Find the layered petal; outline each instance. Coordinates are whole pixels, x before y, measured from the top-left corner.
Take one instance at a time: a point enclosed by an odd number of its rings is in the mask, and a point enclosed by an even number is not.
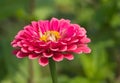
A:
[[[39,64],[42,66],[44,66],[48,65],[49,61],[48,62],[48,58],[44,57],[40,57],[39,60]]]
[[[63,60],[65,58],[68,60],[72,60],[74,59],[74,55],[72,54],[77,53],[77,54],[86,53],[90,53],[91,51],[87,44],[92,41],[87,36],[87,32],[84,28],[77,24],[74,24],[70,23],[70,20],[62,19],[53,18],[49,21],[50,20],[46,20],[32,21],[31,24],[28,25],[23,28],[23,30],[20,30],[15,37],[15,38],[11,43],[12,47],[15,48],[13,54],[15,54],[17,58],[22,58],[27,57],[30,59],[34,59],[38,58],[39,64],[42,66],[46,66],[49,62],[49,58],[52,58],[53,60],[58,62]]]
[[[69,60],[73,60],[74,58],[75,57],[71,54],[64,54],[64,58],[68,59]]]
[[[59,30],[59,20],[55,18],[52,18],[50,22],[50,30],[57,31]]]
[[[63,60],[64,57],[63,54],[59,53],[57,53],[53,55],[53,60],[58,62]]]
[[[16,57],[19,58],[23,58],[27,56],[28,56],[28,54],[21,52],[23,51],[19,51],[16,53]]]
[[[33,54],[29,54],[28,58],[29,56],[29,59],[35,59],[39,57],[40,56],[34,53]]]
[[[48,58],[53,56],[53,53],[48,53],[50,52],[46,53],[48,52],[43,52],[43,56]]]

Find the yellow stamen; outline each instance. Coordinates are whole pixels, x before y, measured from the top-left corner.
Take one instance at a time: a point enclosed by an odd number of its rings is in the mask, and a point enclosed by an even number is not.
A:
[[[61,37],[59,32],[55,31],[48,31],[44,33],[40,38],[40,40],[45,41],[45,42],[51,40],[52,41],[56,41]]]
[[[40,39],[40,40],[45,41],[47,41],[47,36],[43,35]]]

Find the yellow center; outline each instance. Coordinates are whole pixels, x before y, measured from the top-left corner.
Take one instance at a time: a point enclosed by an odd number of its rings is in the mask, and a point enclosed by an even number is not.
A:
[[[48,31],[43,34],[39,33],[41,34],[40,37],[41,35],[40,40],[45,41],[45,42],[50,40],[51,41],[57,41],[60,37],[60,33],[56,31]]]

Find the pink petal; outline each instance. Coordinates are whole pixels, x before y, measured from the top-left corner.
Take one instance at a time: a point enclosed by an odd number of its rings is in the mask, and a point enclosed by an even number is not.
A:
[[[31,23],[35,31],[38,31],[38,23],[36,21],[32,21]]]
[[[14,48],[18,46],[17,44],[12,44],[12,48],[13,46]]]
[[[38,60],[40,65],[43,66],[44,66],[48,65],[49,61],[48,62],[48,58],[44,57],[40,57],[39,60]]]
[[[50,46],[50,50],[54,51],[58,51],[60,49],[56,48],[51,48]]]
[[[21,34],[23,34],[24,30],[20,30],[15,37],[16,39],[20,37]]]
[[[48,23],[50,22],[41,20],[38,22],[39,31],[43,32],[42,33],[46,32],[46,30],[49,30],[49,24]]]
[[[28,47],[29,52],[30,51],[33,51],[35,49],[32,47]]]
[[[48,58],[53,56],[53,54],[52,53],[48,53],[44,52],[43,55],[43,56]]]
[[[50,22],[50,28],[51,30],[55,30],[58,31],[59,20],[55,18],[52,18]]]
[[[50,50],[54,51],[58,51],[59,50],[58,45],[58,43],[56,42],[52,42],[50,46]]]
[[[45,31],[46,33],[45,29],[44,25],[43,27],[44,22],[45,21],[42,20],[38,21],[39,32],[41,32],[43,34]]]
[[[77,49],[77,45],[72,45],[68,46],[68,50],[67,48],[68,51],[72,51]]]
[[[18,51],[16,55],[17,58],[23,58],[29,55],[27,55],[27,54],[20,51]]]
[[[18,40],[13,40],[11,43],[11,45],[15,44],[17,41]]]
[[[25,53],[29,52],[28,51],[28,49],[26,48],[21,48],[21,51]]]
[[[36,53],[40,53],[44,51],[46,49],[41,48],[37,48],[33,51]]]
[[[50,24],[48,20],[43,21],[44,20],[39,21],[38,23],[40,27],[39,26],[39,31],[41,31],[43,33],[49,30],[50,30]]]
[[[59,23],[59,30],[61,34],[64,33],[66,27],[67,28],[70,24],[70,20],[61,19]]]
[[[25,47],[29,46],[27,44],[23,44],[24,48]]]
[[[71,43],[76,43],[80,40],[78,39],[74,39],[69,42]]]
[[[79,28],[79,36],[84,36],[86,34],[86,30],[83,28]]]
[[[34,54],[29,54],[28,58],[30,59],[34,59],[38,58],[38,55]]]
[[[30,25],[28,25],[24,27],[24,30],[27,34],[32,35],[34,30],[32,26]],[[24,33],[24,35],[25,35],[25,34]]]
[[[57,53],[53,56],[53,60],[58,62],[63,60],[64,57],[63,54]]]
[[[38,44],[42,47],[44,47],[48,45],[50,43],[46,42],[48,43],[42,42],[41,42]]]
[[[72,25],[68,27],[66,32],[64,32],[68,35],[65,36],[70,37],[71,37],[75,36],[76,32],[75,34],[74,25],[73,27]]]
[[[64,38],[65,41],[70,41],[72,39],[70,38]]]
[[[21,50],[17,49],[15,51],[14,49],[12,53],[16,55],[18,51],[19,52]]]
[[[90,38],[85,37],[80,40],[82,43],[88,43],[92,41],[89,39]]]
[[[69,60],[73,60],[74,58],[75,57],[71,54],[64,54],[64,57]]]
[[[18,43],[17,41],[17,46],[21,47],[22,45],[21,41],[19,41]]]
[[[63,45],[67,45],[67,43],[65,42],[59,42]]]
[[[74,52],[80,54],[82,53],[81,47],[78,48],[72,52]]]
[[[67,51],[67,46],[62,46],[58,49],[61,51]]]
[[[44,25],[45,31],[51,30],[50,29],[50,24],[48,20],[44,21],[43,27]]]
[[[33,51],[36,53],[40,53],[44,50],[37,50]]]
[[[91,51],[92,50],[88,47],[84,47],[82,48],[81,48],[84,53],[90,53]]]

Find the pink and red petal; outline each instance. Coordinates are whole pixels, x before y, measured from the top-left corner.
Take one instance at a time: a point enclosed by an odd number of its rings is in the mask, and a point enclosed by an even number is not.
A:
[[[77,45],[75,44],[71,45],[69,45],[67,50],[70,51],[76,50],[77,49]]]
[[[82,50],[80,46],[79,48],[78,48],[72,52],[75,52],[73,53],[81,54],[82,52]]]
[[[28,49],[30,51],[34,51],[36,49],[32,46],[29,46]]]
[[[31,24],[36,32],[38,32],[39,31],[38,24],[36,21],[32,21]]]
[[[84,54],[85,53],[90,53],[91,51],[92,50],[88,47],[86,46],[81,48]]]
[[[14,49],[12,53],[15,55],[18,54],[16,53],[20,51],[20,49],[15,49],[15,51]]]
[[[43,52],[43,56],[48,58],[53,56],[53,53],[51,53]]]
[[[45,66],[48,65],[49,61],[48,58],[44,57],[40,57],[38,61],[41,66]]]
[[[63,60],[64,56],[64,55],[60,53],[57,53],[53,55],[53,60],[58,62]]]
[[[57,31],[59,30],[59,20],[55,18],[52,18],[50,22],[50,30]]]
[[[29,55],[26,53],[24,53],[20,51],[18,51],[16,55],[17,58],[23,58],[27,56]]]
[[[81,43],[85,43],[85,44],[90,42],[92,41],[88,38],[87,37],[83,37],[80,41]]]
[[[21,51],[24,53],[28,53],[29,52],[27,48],[23,47],[22,46]]]
[[[71,54],[64,54],[64,58],[68,59],[69,60],[73,60],[74,58],[75,57]]]
[[[67,51],[67,46],[61,46],[60,48],[59,46],[59,51],[63,51],[61,52]]]
[[[50,46],[50,50],[53,51],[59,51],[58,44],[60,43],[56,42],[51,42]]]
[[[35,54],[29,54],[28,58],[29,56],[29,59],[35,59],[39,57],[38,55],[34,53]]]

